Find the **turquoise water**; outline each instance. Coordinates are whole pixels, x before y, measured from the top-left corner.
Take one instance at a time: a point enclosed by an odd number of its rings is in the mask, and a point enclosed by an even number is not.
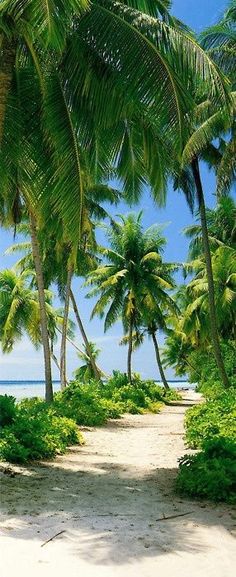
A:
[[[44,381],[0,381],[0,396],[5,394],[14,396],[17,400],[27,397],[29,398],[34,397],[44,397]],[[190,384],[186,381],[169,381],[170,388],[194,388],[195,385]],[[55,392],[60,390],[60,385],[59,381],[53,382],[53,387]]]

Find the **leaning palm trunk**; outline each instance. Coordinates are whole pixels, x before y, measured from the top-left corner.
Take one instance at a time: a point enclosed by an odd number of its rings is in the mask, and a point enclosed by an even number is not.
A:
[[[129,383],[132,384],[132,362],[133,342],[133,320],[131,316],[130,323],[129,332],[128,347],[127,366],[127,372]]]
[[[60,355],[60,373],[61,389],[65,388],[67,384],[66,367],[66,351],[67,331],[69,311],[70,295],[71,284],[73,273],[73,267],[69,264],[67,275],[67,280],[65,290],[65,299],[63,319],[62,332],[61,344]]]
[[[30,227],[31,235],[32,251],[34,262],[39,299],[40,317],[41,334],[44,356],[45,378],[45,398],[46,402],[52,402],[53,400],[52,373],[51,375],[51,356],[49,338],[47,323],[46,303],[45,300],[44,285],[42,265],[37,235],[37,226],[35,217],[32,211],[29,211]]]
[[[155,332],[152,332],[151,335],[153,342],[155,350],[156,358],[159,371],[163,385],[165,389],[169,389],[170,388],[166,379],[162,364],[160,354],[157,340]]]
[[[89,358],[94,376],[97,381],[101,380],[101,372],[99,368],[97,366],[91,350],[90,344],[87,337],[79,312],[75,298],[72,289],[70,289],[70,299],[71,299],[75,315],[81,334],[84,342],[86,353]]]
[[[54,351],[53,342],[51,341],[50,349],[51,353],[51,358],[54,362],[56,366],[60,373],[60,366],[57,358],[55,354],[54,355]]]
[[[0,145],[2,144],[2,140],[4,131],[4,125],[5,117],[8,95],[10,90],[13,74],[16,51],[16,47],[13,40],[8,40],[6,36],[4,36],[2,41],[1,50],[0,78]]]
[[[226,388],[230,386],[230,383],[227,376],[221,351],[217,323],[216,309],[215,304],[215,298],[214,283],[212,267],[211,256],[207,225],[204,196],[200,174],[198,159],[194,159],[192,162],[192,169],[195,182],[202,229],[202,235],[206,267],[208,287],[209,309],[210,324],[213,349],[216,362],[223,384]]]

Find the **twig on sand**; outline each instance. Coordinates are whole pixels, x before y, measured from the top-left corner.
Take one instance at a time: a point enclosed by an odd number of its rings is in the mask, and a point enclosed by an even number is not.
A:
[[[63,530],[59,532],[53,536],[49,539],[45,541],[45,542],[41,544],[41,547],[43,547],[47,544],[53,540],[57,537],[65,532],[65,530]]]
[[[179,517],[185,516],[190,514],[194,512],[192,511],[188,512],[172,515],[170,516],[165,516],[165,515],[164,513],[162,518],[160,518],[156,519],[157,522],[162,521],[172,519]]]

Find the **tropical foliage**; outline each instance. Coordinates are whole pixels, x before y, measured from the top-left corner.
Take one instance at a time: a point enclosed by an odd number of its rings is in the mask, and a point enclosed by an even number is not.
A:
[[[205,396],[206,402],[186,413],[186,439],[190,447],[203,449],[198,455],[183,457],[176,486],[182,492],[220,500],[233,497],[235,468],[232,464],[235,452],[236,237],[236,207],[232,196],[236,173],[235,107],[236,103],[235,51],[236,45],[236,2],[231,0],[219,22],[202,32],[198,40],[190,29],[172,15],[171,0],[51,0],[47,2],[36,0],[6,0],[0,3],[0,224],[19,237],[7,253],[21,255],[14,267],[0,272],[0,340],[3,353],[10,353],[24,335],[43,352],[46,403],[38,400],[16,403],[12,397],[0,397],[1,420],[0,457],[21,463],[29,459],[48,458],[64,451],[69,443],[82,442],[76,424],[98,425],[125,412],[159,411],[163,403],[179,398],[169,388],[165,371],[171,367],[178,376],[187,376]],[[175,190],[182,190],[194,217],[184,233],[189,245],[187,263],[169,263],[165,257],[166,243],[162,226],[154,224],[145,231],[142,223],[143,211],[114,217],[108,213],[122,201],[132,206],[142,201],[142,193],[147,186],[156,205],[164,207],[170,182]],[[109,379],[97,365],[98,349],[90,340],[83,319],[79,278],[90,288],[88,296],[96,300],[91,315],[103,318],[105,331],[121,320],[124,334],[121,343],[127,346],[127,374],[116,372]],[[133,352],[148,338],[152,340],[158,371],[164,387],[140,379],[133,371]],[[69,385],[67,371],[67,343],[70,339],[83,364],[75,372],[75,380]],[[202,171],[203,163],[215,174],[215,195],[207,209]],[[54,398],[51,361],[59,371],[62,390]],[[83,350],[75,340],[74,315],[83,343]],[[180,265],[184,274],[184,284],[179,284]],[[166,340],[163,354],[159,338]],[[55,354],[56,341],[60,350]]]

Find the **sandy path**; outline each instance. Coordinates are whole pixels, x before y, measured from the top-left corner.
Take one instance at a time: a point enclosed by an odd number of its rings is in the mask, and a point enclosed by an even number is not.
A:
[[[13,478],[1,474],[1,577],[10,577],[22,575],[26,577],[80,577],[154,577],[159,575],[167,577],[233,577],[236,573],[236,549],[235,545],[236,515],[229,507],[212,505],[181,499],[173,494],[173,482],[176,475],[177,460],[185,451],[182,438],[183,418],[187,403],[196,402],[195,393],[188,393],[185,405],[166,407],[160,415],[128,416],[101,428],[85,431],[87,443],[83,448],[73,449],[66,455],[53,462],[27,468]],[[176,515],[189,512],[186,516],[160,521],[163,516]],[[61,531],[60,535],[43,547],[45,541]]]

